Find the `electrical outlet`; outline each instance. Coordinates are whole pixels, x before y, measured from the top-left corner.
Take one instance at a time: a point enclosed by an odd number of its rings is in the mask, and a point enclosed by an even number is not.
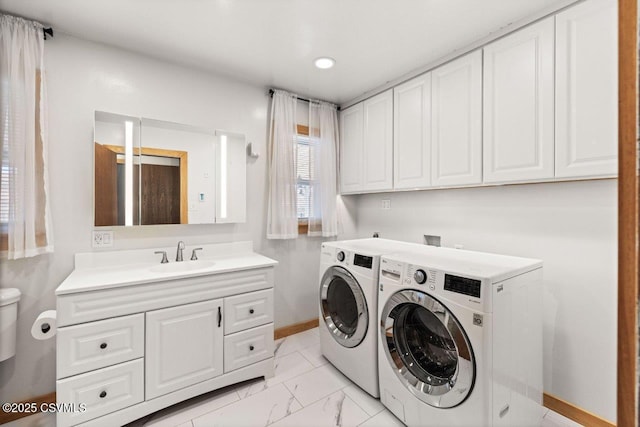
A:
[[[113,231],[92,231],[92,247],[97,248],[112,247],[114,239],[113,238]]]
[[[382,199],[382,208],[383,210],[387,210],[391,208],[390,199]]]

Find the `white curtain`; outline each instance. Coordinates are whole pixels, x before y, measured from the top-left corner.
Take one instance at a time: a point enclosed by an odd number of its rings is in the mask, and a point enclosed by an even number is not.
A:
[[[47,136],[46,94],[43,55],[44,44],[42,26],[38,23],[11,16],[0,14],[0,124],[2,179],[0,190],[2,196],[0,224],[3,241],[6,237],[6,248],[2,248],[8,259],[26,258],[53,251],[52,230],[48,205]]]
[[[267,227],[267,239],[291,239],[298,237],[297,201],[296,184],[297,140],[296,107],[297,99],[296,95],[276,90],[273,95],[272,99],[270,123],[269,196]]]
[[[309,107],[309,124],[311,175],[310,210],[308,228],[308,235],[313,236],[332,237],[338,234],[336,207],[337,185],[337,164],[338,128],[337,109],[335,105],[323,102],[311,101]]]

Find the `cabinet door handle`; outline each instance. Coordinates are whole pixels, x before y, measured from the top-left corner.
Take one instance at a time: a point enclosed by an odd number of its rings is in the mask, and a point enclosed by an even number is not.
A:
[[[102,391],[99,396],[101,397],[99,398],[105,398],[107,396],[107,392],[106,391]]]
[[[107,343],[101,343],[100,346],[101,349],[106,349],[107,347]]]
[[[254,346],[252,344],[249,348],[250,351],[253,351],[254,350]]]
[[[254,314],[254,309],[253,308],[249,310],[250,315],[251,314]]]
[[[222,317],[221,308],[219,305],[218,310],[218,327],[222,326],[221,325]]]

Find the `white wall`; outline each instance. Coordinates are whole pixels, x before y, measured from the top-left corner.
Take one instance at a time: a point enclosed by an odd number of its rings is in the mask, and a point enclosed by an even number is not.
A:
[[[441,235],[443,246],[464,245],[465,249],[484,251],[543,259],[544,266],[544,387],[547,392],[612,421],[616,420],[617,218],[617,180],[593,181],[503,186],[466,189],[457,189],[356,196],[358,236],[367,237],[376,230],[382,237],[422,243],[423,234]],[[381,210],[381,199],[391,199],[391,210]]]
[[[73,254],[92,251],[90,234],[93,228],[93,123],[95,110],[115,112],[136,117],[147,117],[209,128],[226,129],[244,133],[260,155],[258,159],[247,159],[247,222],[243,224],[148,226],[136,228],[114,228],[115,249],[168,246],[184,240],[188,248],[204,242],[224,242],[236,240],[253,240],[256,250],[281,262],[276,271],[275,323],[277,327],[307,320],[316,316],[317,281],[320,239],[301,238],[292,242],[273,242],[264,240],[267,180],[266,151],[268,99],[266,89],[236,82],[207,73],[152,59],[57,33],[55,38],[47,41],[45,56],[49,103],[49,158],[51,205],[54,223],[55,253],[31,259],[1,262],[0,279],[2,287],[18,287],[23,294],[19,310],[17,356],[0,364],[0,398],[4,401],[18,401],[55,391],[55,340],[35,341],[29,335],[31,324],[41,311],[55,307],[54,290],[73,269]],[[345,224],[353,226],[350,218]]]

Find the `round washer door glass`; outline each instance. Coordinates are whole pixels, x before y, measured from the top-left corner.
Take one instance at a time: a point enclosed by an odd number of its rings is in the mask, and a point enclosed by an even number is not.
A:
[[[463,402],[472,390],[475,378],[475,361],[469,340],[455,316],[437,300],[422,291],[405,290],[396,293],[388,300],[382,312],[381,325],[382,340],[386,355],[400,381],[417,397],[424,402],[435,407],[448,408],[458,405]]]
[[[360,344],[365,337],[368,324],[368,314],[366,300],[361,288],[355,278],[344,268],[337,266],[328,268],[323,276],[320,288],[320,305],[324,321],[331,334],[336,341],[345,347],[354,347]]]

